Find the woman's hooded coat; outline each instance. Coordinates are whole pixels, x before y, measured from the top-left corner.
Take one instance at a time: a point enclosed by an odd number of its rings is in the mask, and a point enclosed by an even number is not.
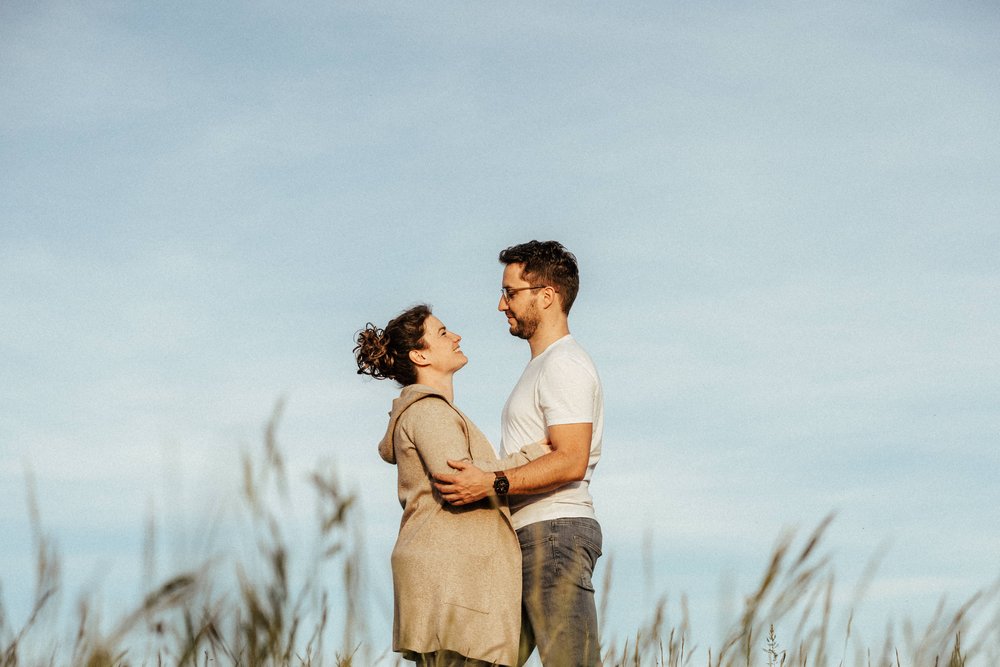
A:
[[[394,588],[393,650],[408,656],[445,650],[499,665],[516,665],[521,617],[521,553],[506,503],[492,497],[459,508],[446,503],[434,488],[432,474],[453,472],[446,460],[470,460],[483,470],[492,471],[518,466],[549,451],[541,442],[499,461],[491,444],[473,423],[438,391],[424,385],[409,385],[393,403],[386,432],[378,448],[382,458],[398,467],[398,497],[404,513],[391,559]]]

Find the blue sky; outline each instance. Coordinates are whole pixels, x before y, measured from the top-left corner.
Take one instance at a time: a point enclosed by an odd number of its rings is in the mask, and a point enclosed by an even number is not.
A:
[[[838,513],[827,539],[839,577],[849,583],[884,544],[888,549],[864,604],[875,640],[888,618],[929,615],[943,594],[953,606],[1000,577],[1000,494],[994,481],[1000,466],[1000,223],[1000,13],[989,3],[539,3],[128,3],[6,2],[0,9],[0,422],[0,579],[8,606],[17,612],[31,594],[32,555],[25,500],[25,469],[35,476],[44,523],[61,546],[69,588],[138,588],[144,521],[156,512],[181,535],[164,546],[164,571],[182,556],[200,520],[232,501],[239,452],[254,445],[277,399],[288,401],[280,434],[297,471],[331,460],[363,497],[376,640],[392,597],[384,569],[399,517],[392,470],[374,452],[394,387],[356,377],[350,352],[354,331],[422,300],[463,337],[470,363],[457,379],[457,401],[495,441],[501,406],[529,354],[495,311],[502,247],[528,239],[559,239],[578,255],[583,285],[570,322],[602,372],[607,403],[605,454],[592,485],[616,582],[608,625],[631,631],[640,621],[630,597],[687,594],[702,644],[715,634],[721,592],[749,590],[783,528],[809,529],[832,510]]]

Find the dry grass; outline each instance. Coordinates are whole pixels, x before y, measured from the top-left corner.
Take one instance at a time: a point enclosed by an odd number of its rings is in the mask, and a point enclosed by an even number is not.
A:
[[[819,548],[834,516],[827,516],[800,545],[792,532],[780,538],[755,589],[744,598],[743,609],[718,647],[706,649],[708,667],[745,667],[757,665],[772,667],[974,667],[994,667],[1000,663],[1000,586],[996,585],[973,596],[954,613],[946,614],[943,601],[925,627],[916,630],[909,622],[903,625],[902,639],[897,641],[890,626],[880,646],[868,647],[852,638],[853,612],[848,608],[841,633],[834,637],[834,605],[835,579],[830,560]],[[688,617],[682,600],[681,625],[668,629],[664,627],[665,603],[661,601],[652,612],[651,619],[620,652],[608,646],[607,661],[614,665],[649,665],[672,667],[692,664],[693,654]],[[862,578],[855,596],[856,604],[874,575],[874,562]],[[793,632],[783,637],[774,632],[778,623]],[[965,640],[975,627],[976,637],[972,643]],[[987,619],[985,623],[973,624],[973,620]]]
[[[32,480],[28,479],[29,513],[34,536],[36,594],[26,621],[18,628],[12,627],[0,599],[0,667],[168,665],[313,666],[359,667],[400,662],[395,656],[372,646],[385,646],[389,638],[370,640],[364,623],[361,548],[354,496],[346,494],[332,471],[315,472],[310,479],[317,505],[312,548],[304,547],[284,532],[289,487],[285,463],[275,435],[282,411],[279,403],[265,430],[261,453],[243,458],[243,509],[248,531],[257,547],[225,572],[210,560],[198,568],[170,576],[150,590],[137,607],[106,629],[86,602],[79,603],[71,633],[58,630],[57,597],[61,588],[60,559],[42,527]],[[990,667],[1000,660],[1000,616],[997,587],[981,592],[949,615],[942,606],[925,628],[904,624],[898,639],[890,627],[878,647],[862,646],[852,635],[853,618],[848,612],[846,626],[834,638],[834,573],[820,546],[833,517],[827,517],[799,544],[792,533],[779,539],[755,589],[745,597],[743,607],[721,644],[699,650],[693,643],[686,605],[682,598],[679,624],[668,628],[665,599],[650,608],[647,622],[619,647],[615,642],[604,642],[605,665],[682,667],[707,658],[708,667],[843,667]],[[152,558],[154,528],[147,530],[147,562]],[[605,569],[604,591],[612,590],[611,563]],[[343,609],[338,628],[331,625],[331,609]],[[327,585],[333,570],[341,579],[333,592]],[[871,567],[859,587],[858,599],[875,571]],[[992,623],[973,623],[993,613]]]
[[[15,632],[10,626],[0,603],[0,667],[71,664],[92,667],[136,665],[335,665],[339,667],[354,665],[359,654],[369,660],[368,652],[359,652],[365,628],[357,626],[361,615],[350,613],[360,605],[360,545],[353,521],[354,496],[346,494],[332,471],[315,471],[310,480],[317,504],[312,549],[293,541],[285,534],[282,510],[288,510],[289,483],[276,432],[282,409],[280,402],[265,430],[262,451],[256,456],[243,456],[242,516],[257,548],[246,558],[233,563],[233,572],[221,571],[211,558],[198,568],[170,576],[145,595],[141,603],[106,630],[86,600],[79,604],[70,641],[61,638],[52,615],[61,585],[59,558],[42,528],[31,479],[28,484],[29,505],[37,561],[35,602],[27,621]],[[346,612],[337,650],[327,647],[331,604],[344,605]],[[343,578],[335,598],[325,585],[327,568],[337,564]],[[151,571],[154,529],[147,530],[146,569]]]

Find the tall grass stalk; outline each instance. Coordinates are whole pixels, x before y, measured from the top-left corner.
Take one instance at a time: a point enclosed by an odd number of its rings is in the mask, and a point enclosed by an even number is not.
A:
[[[199,567],[169,576],[146,594],[140,603],[107,628],[87,597],[79,603],[70,642],[56,639],[62,632],[54,622],[43,622],[47,613],[55,613],[55,601],[62,586],[58,555],[42,528],[32,478],[28,476],[29,511],[36,552],[36,590],[31,612],[21,628],[13,632],[0,599],[0,667],[68,664],[95,667],[138,665],[301,665],[306,666],[367,664],[373,659],[362,638],[366,630],[361,611],[360,541],[354,516],[355,501],[330,469],[314,471],[309,479],[316,503],[312,549],[287,533],[292,525],[288,475],[277,435],[283,405],[279,402],[264,430],[263,447],[259,454],[242,456],[242,533],[252,536],[255,548],[235,560],[223,556],[207,557]],[[143,561],[147,579],[152,579],[156,531],[152,518],[147,525]],[[328,647],[332,607],[342,606],[344,619],[336,649]],[[335,595],[327,585],[329,565],[339,560],[342,578]]]
[[[73,666],[104,667],[137,665],[363,667],[401,663],[387,648],[387,630],[373,639],[366,623],[363,546],[357,503],[331,469],[318,469],[307,478],[316,502],[311,540],[305,543],[293,529],[287,467],[277,436],[283,405],[279,402],[265,428],[259,452],[242,456],[241,534],[251,536],[254,548],[206,557],[200,565],[155,581],[156,523],[149,517],[142,563],[148,591],[137,605],[108,626],[87,597],[78,604],[70,633],[57,627],[62,570],[56,548],[43,527],[31,474],[25,476],[36,566],[34,601],[26,618],[18,628],[7,615],[0,594],[0,667]],[[834,626],[835,575],[821,543],[833,519],[831,514],[799,543],[792,532],[779,537],[762,574],[720,643],[703,642],[708,667],[979,667],[993,667],[1000,658],[1000,609],[997,585],[972,597],[955,612],[948,613],[943,603],[925,627],[903,624],[900,640],[891,624],[878,647],[862,645],[856,635],[854,610],[874,576],[874,563],[865,570],[841,630]],[[648,620],[622,643],[602,638],[605,666],[685,667],[702,662],[689,619],[687,600],[681,595],[677,623],[671,623],[667,597],[648,602]],[[599,613],[604,620],[613,586],[613,558],[607,559]]]

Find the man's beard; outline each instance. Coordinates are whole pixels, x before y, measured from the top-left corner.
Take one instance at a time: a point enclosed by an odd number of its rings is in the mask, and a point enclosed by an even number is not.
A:
[[[528,313],[523,319],[512,315],[514,323],[510,328],[510,334],[519,338],[527,340],[531,338],[537,329],[539,321],[537,317],[532,317],[532,313]]]

